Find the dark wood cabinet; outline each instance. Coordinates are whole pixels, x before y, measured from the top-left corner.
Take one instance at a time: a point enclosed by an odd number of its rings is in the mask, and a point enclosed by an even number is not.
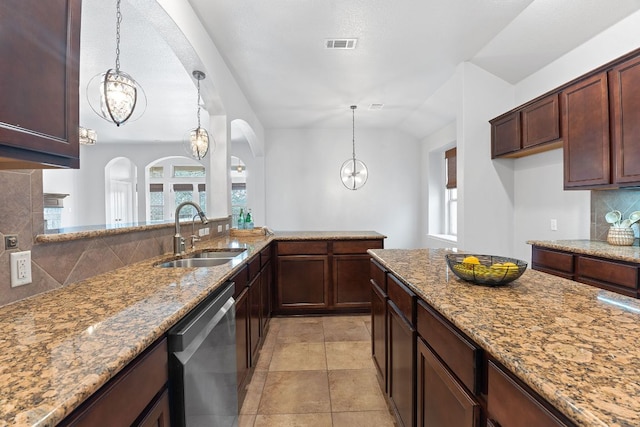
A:
[[[266,334],[272,310],[272,294],[273,276],[271,260],[268,260],[262,267],[260,275],[261,295],[262,304],[261,302],[260,325],[261,335],[263,339]]]
[[[532,268],[547,273],[611,291],[631,297],[640,298],[640,264],[562,251],[536,246],[532,246]]]
[[[612,180],[615,184],[626,185],[637,185],[640,181],[640,57],[635,57],[616,66],[608,72],[611,126],[611,140],[613,168]]]
[[[582,255],[577,257],[577,262],[575,280],[587,284],[629,296],[634,297],[638,297],[638,264],[627,263],[620,261],[613,261]]]
[[[512,427],[527,426],[546,427],[569,426],[573,425],[556,411],[546,405],[537,398],[533,392],[514,378],[494,361],[488,360],[488,384],[487,407],[489,419],[493,424],[502,427]]]
[[[377,371],[377,376],[382,390],[387,393],[388,389],[387,384],[387,305],[386,282],[386,273],[384,269],[374,261],[370,261],[371,271],[371,328],[372,358]]]
[[[416,339],[416,332],[413,326],[405,317],[402,312],[390,299],[387,304],[388,322],[387,326],[388,336],[388,397],[400,426],[409,427],[415,425],[416,381],[415,357]]]
[[[0,105],[0,169],[63,167],[79,168],[79,144],[78,135],[79,113],[79,68],[81,0],[57,0],[53,1],[21,0],[3,0],[0,4],[0,61],[3,65],[0,75],[0,91],[2,98]]]
[[[553,93],[536,100],[490,121],[491,125],[492,158],[504,157],[511,158],[519,157],[561,147],[559,97],[558,93]]]
[[[238,396],[239,407],[241,407],[247,392],[246,388],[249,382],[250,364],[249,326],[249,306],[248,289],[244,288],[240,294],[236,297],[235,307],[236,325],[236,358],[237,374]]]
[[[491,140],[492,158],[500,157],[520,150],[521,146],[520,116],[519,112],[513,112],[490,121],[491,125]]]
[[[59,424],[60,426],[91,427],[100,425],[117,426],[124,426],[153,425],[154,420],[165,422],[169,419],[169,403],[162,400],[166,397],[166,390],[168,379],[168,359],[167,340],[164,338],[154,344],[139,356]]]
[[[168,390],[165,390],[154,405],[138,424],[133,424],[141,427],[170,427],[170,407]]]
[[[561,94],[563,139],[564,143],[564,189],[610,185],[610,149],[609,126],[609,109],[607,73],[601,72],[578,82],[564,89]]]
[[[371,240],[285,241],[277,243],[276,290],[274,311],[278,314],[303,314],[341,312],[366,312],[370,310],[369,257],[366,251],[383,247],[383,242],[380,238]]]
[[[533,246],[532,249],[532,269],[541,271],[561,277],[573,280],[575,268],[574,265],[574,255],[566,252]]]
[[[414,426],[416,421],[416,348],[415,309],[416,297],[414,293],[393,276],[389,275],[387,279],[387,290],[389,298],[387,302],[387,370],[387,393],[389,401],[401,426]]]
[[[260,262],[258,257],[249,262],[250,280],[248,288],[249,312],[249,335],[250,357],[250,365],[253,369],[257,364],[258,352],[261,341],[261,323],[260,319],[262,308],[262,300],[261,283],[259,271]],[[251,278],[252,263],[256,273]]]
[[[521,117],[522,139],[521,145],[522,149],[526,149],[560,140],[560,123],[559,94],[555,93],[539,100],[523,108],[521,112]]]
[[[417,427],[443,426],[458,427],[480,427],[481,407],[477,400],[465,389],[457,379],[438,358],[422,339],[417,340]]]

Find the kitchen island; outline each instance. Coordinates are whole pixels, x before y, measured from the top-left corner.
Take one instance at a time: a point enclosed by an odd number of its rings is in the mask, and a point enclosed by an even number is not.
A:
[[[14,303],[0,308],[0,426],[54,426],[62,421],[86,400],[99,390],[148,348],[161,340],[168,330],[208,296],[259,256],[274,241],[281,237],[277,234],[228,236],[198,243],[197,250],[243,248],[247,250],[245,259],[213,267],[199,268],[158,268],[154,265],[175,257],[169,254],[153,258]],[[298,233],[282,233],[282,240],[339,240],[384,239],[383,235],[372,232],[302,232]]]
[[[494,288],[473,285],[456,278],[448,269],[444,257],[451,250],[369,250],[372,258],[417,296],[418,302],[423,301],[486,353],[486,358],[495,360],[569,420],[579,426],[640,426],[640,346],[640,304],[638,300],[533,270],[528,270],[518,279],[507,286]],[[486,394],[485,384],[479,386],[477,395]],[[489,415],[493,412],[489,396]]]

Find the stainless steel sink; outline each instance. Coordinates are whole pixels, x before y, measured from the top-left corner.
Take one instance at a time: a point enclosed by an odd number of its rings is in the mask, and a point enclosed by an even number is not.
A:
[[[185,268],[210,267],[222,265],[231,262],[239,262],[245,258],[246,258],[246,249],[235,249],[231,249],[217,250],[213,250],[192,254],[184,258],[164,262],[156,265],[156,267],[165,268],[177,268],[181,267]]]

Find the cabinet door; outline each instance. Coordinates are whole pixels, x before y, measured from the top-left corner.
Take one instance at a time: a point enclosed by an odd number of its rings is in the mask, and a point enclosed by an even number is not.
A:
[[[522,109],[521,113],[522,131],[522,148],[524,149],[554,141],[560,139],[560,130],[559,95],[556,93],[540,100]]]
[[[607,73],[599,73],[567,88],[561,93],[562,119],[562,128],[564,143],[564,189],[591,187],[605,185],[610,183],[610,151],[609,128],[609,108],[607,82]]]
[[[302,255],[300,256],[278,256],[278,285],[277,306],[278,310],[289,312],[300,310],[318,309],[325,310],[329,307],[328,291],[329,279],[329,267],[328,256],[312,255]]]
[[[370,285],[369,283],[370,255],[333,255],[333,305],[337,308],[355,308],[368,309],[370,306]]]
[[[388,363],[388,397],[401,427],[410,427],[415,425],[416,377],[415,363],[416,345],[416,331],[392,301],[388,301]]]
[[[236,325],[236,357],[237,373],[238,395],[239,407],[241,407],[246,393],[246,387],[248,384],[248,374],[250,367],[249,325],[249,306],[248,289],[244,288],[241,294],[236,297],[235,309]]]
[[[260,316],[261,334],[264,338],[266,331],[271,315],[271,301],[272,277],[272,264],[269,260],[264,266],[260,274],[261,292],[261,311]]]
[[[585,256],[577,256],[576,281],[577,281],[632,297],[636,297],[639,283],[639,270],[637,264],[633,263],[625,263],[618,261],[601,259]]]
[[[614,182],[618,184],[633,184],[637,185],[640,181],[640,58],[636,57],[617,66],[609,72],[609,90],[611,106],[612,133],[613,177]]]
[[[56,165],[66,167],[79,167],[79,149],[78,134],[79,112],[79,61],[81,0],[75,0],[3,0],[0,5],[0,61],[3,65],[0,75],[0,91],[2,98],[0,105],[0,168],[40,168],[44,165]]]
[[[387,298],[385,293],[371,280],[371,322],[372,358],[378,372],[378,378],[382,389],[387,393],[387,326],[386,322],[387,310]]]
[[[417,339],[417,372],[418,376],[417,407],[417,427],[441,426],[460,427],[478,427],[480,423],[480,405],[469,392],[465,389],[448,369],[440,361],[428,347],[422,339]]]
[[[140,427],[170,427],[170,406],[168,392],[169,391],[165,390],[155,404],[149,411],[139,424],[135,424]]]
[[[498,118],[491,121],[492,158],[494,158],[513,152],[520,150],[521,146],[520,116],[519,112],[514,112],[502,117]]]
[[[261,334],[260,315],[262,302],[261,293],[261,287],[260,274],[250,283],[248,296],[249,302],[249,333],[250,355],[250,366],[255,367],[257,363],[258,351],[261,338]]]
[[[561,420],[549,409],[543,405],[529,392],[522,387],[504,371],[492,361],[488,361],[488,381],[487,408],[489,416],[493,423],[503,427],[533,426],[540,427],[552,427],[572,425]]]

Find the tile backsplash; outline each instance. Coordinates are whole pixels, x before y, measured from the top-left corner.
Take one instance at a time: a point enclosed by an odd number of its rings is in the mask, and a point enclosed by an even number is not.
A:
[[[63,242],[34,243],[35,236],[44,232],[42,177],[42,170],[0,170],[0,188],[3,194],[3,200],[0,204],[0,267],[0,306],[104,273],[111,270],[167,253],[172,251],[174,228],[171,223],[165,227]],[[10,286],[10,252],[30,250],[33,283],[15,288]],[[211,221],[208,226],[212,232],[204,238],[218,237],[224,233],[217,233],[218,225],[230,225],[230,217]],[[15,250],[4,250],[4,238],[6,234],[18,235],[19,247]]]
[[[605,221],[605,214],[613,210],[617,210],[621,212],[623,218],[628,218],[629,214],[634,211],[640,211],[640,188],[635,189],[605,190],[591,191],[591,221],[590,238],[593,240],[606,241],[608,231],[611,225]],[[639,238],[639,229],[637,223],[633,227],[636,238]],[[636,240],[635,245],[638,245],[638,240]]]

